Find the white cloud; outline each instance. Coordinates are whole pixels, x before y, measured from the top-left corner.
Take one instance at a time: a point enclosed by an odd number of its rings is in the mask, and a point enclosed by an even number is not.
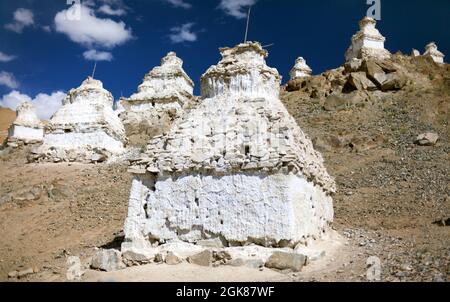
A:
[[[43,93],[38,94],[35,98],[31,98],[29,95],[23,94],[15,90],[4,96],[0,99],[0,106],[2,107],[9,108],[15,111],[20,104],[26,101],[33,103],[36,108],[37,114],[40,119],[48,120],[62,105],[62,101],[66,95],[64,92],[60,91],[54,92],[50,95]]]
[[[125,10],[121,8],[113,9],[110,5],[106,4],[105,4],[100,7],[99,7],[98,11],[104,14],[114,16],[121,16],[126,15],[126,11]]]
[[[9,62],[17,58],[15,57],[17,56],[12,55],[8,55],[0,51],[0,62]]]
[[[242,19],[246,17],[247,15],[246,8],[253,5],[258,1],[256,0],[221,0],[220,5],[219,3],[219,8],[223,10],[225,13],[238,19]]]
[[[98,51],[93,49],[84,52],[83,55],[86,60],[95,61],[112,61],[113,59],[113,55],[109,52]]]
[[[20,8],[14,12],[14,22],[5,25],[5,28],[9,30],[13,31],[17,33],[22,33],[23,29],[28,26],[30,26],[34,24],[34,15],[32,11],[28,9]]]
[[[189,3],[185,2],[185,0],[166,0],[164,1],[170,4],[175,7],[180,8],[188,9],[192,8],[192,5]]]
[[[108,19],[98,18],[95,14],[92,8],[83,5],[79,6],[80,10],[80,20],[71,20],[67,17],[76,15],[77,6],[75,5],[68,9],[57,13],[54,20],[56,31],[65,34],[74,42],[90,48],[96,46],[108,48],[113,48],[123,44],[132,38],[132,34],[131,29],[126,28],[125,22],[118,22]]]
[[[0,74],[0,85],[3,85],[9,88],[14,89],[19,87],[19,83],[18,82],[15,78],[13,74],[3,71],[1,71]]]
[[[194,42],[197,40],[197,35],[195,32],[191,31],[192,26],[193,27],[194,23],[187,23],[181,26],[171,28],[172,35],[171,33],[170,36],[169,36],[172,42],[173,43]]]

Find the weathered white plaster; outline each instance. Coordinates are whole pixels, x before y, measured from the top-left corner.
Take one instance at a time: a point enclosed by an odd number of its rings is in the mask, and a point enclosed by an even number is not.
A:
[[[386,38],[382,36],[376,27],[376,20],[369,17],[365,17],[359,22],[360,30],[352,38],[352,44],[347,51],[345,55],[347,62],[355,58],[360,59],[372,57],[379,59],[386,59],[390,57],[390,53],[385,49],[384,45]]]
[[[290,72],[290,79],[293,80],[299,78],[310,77],[312,73],[312,69],[307,65],[306,60],[302,57],[298,57],[300,58],[297,58],[294,66]]]
[[[146,75],[142,84],[138,88],[138,92],[132,95],[129,100],[127,100],[130,106],[133,106],[133,101],[154,100],[164,101],[166,99],[176,99],[181,103],[188,101],[193,93],[194,83],[185,72],[182,67],[184,62],[173,52],[169,52],[161,61],[161,66],[156,67]]]
[[[436,43],[432,42],[426,46],[426,50],[425,51],[424,56],[431,56],[433,60],[437,63],[443,64],[444,62],[445,55],[441,52],[439,51],[437,46]]]
[[[221,49],[223,59],[204,74],[201,79],[203,100],[176,121],[169,132],[151,140],[144,154],[132,161],[129,171],[136,175],[131,189],[129,211],[124,230],[126,239],[123,248],[145,250],[151,243],[178,240],[195,243],[202,239],[218,237],[231,245],[251,242],[267,246],[294,246],[308,238],[320,238],[327,229],[333,218],[332,194],[335,190],[335,182],[326,172],[321,155],[313,149],[312,142],[301,130],[278,98],[281,78],[276,70],[265,65],[266,52],[259,43],[249,42],[230,48]]]
[[[139,221],[139,217],[145,217],[144,224],[132,224],[141,228],[154,240],[172,240],[179,239],[189,242],[194,242],[211,237],[221,237],[232,242],[254,242],[264,245],[275,246],[287,241],[293,246],[304,239],[311,237],[320,238],[333,219],[332,199],[320,188],[297,175],[266,175],[259,173],[237,173],[232,175],[217,176],[213,175],[189,175],[177,177],[160,177],[155,185],[155,189],[147,191],[138,180],[133,182],[132,199],[135,203],[132,207],[135,211],[135,221]],[[140,234],[138,229],[126,229],[133,234]],[[142,208],[142,200],[147,209],[143,212],[137,209]]]
[[[68,133],[54,134],[56,133],[47,134],[45,138],[46,143],[50,145],[55,148],[82,149],[86,147],[97,148],[101,148],[115,153],[119,153],[123,151],[123,143],[120,141],[115,139],[102,130],[86,133]]]
[[[267,51],[253,43],[245,43],[233,48],[224,48],[220,49],[222,59],[218,65],[211,66],[201,78],[201,94],[203,99],[213,98],[217,96],[225,97],[235,95],[244,98],[258,99],[259,98],[279,98],[279,88],[281,77],[276,69],[267,66],[265,60],[268,55]]]
[[[42,141],[44,134],[44,129],[42,128],[33,128],[15,125],[13,124],[9,130],[9,137],[12,139],[27,141],[35,141],[37,142]]]

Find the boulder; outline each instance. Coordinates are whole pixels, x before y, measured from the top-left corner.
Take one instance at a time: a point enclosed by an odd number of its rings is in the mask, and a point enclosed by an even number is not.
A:
[[[381,87],[382,83],[386,80],[386,75],[384,71],[378,64],[371,60],[364,60],[362,64],[361,69],[365,72],[366,72],[367,77],[379,87]]]
[[[348,73],[356,72],[360,70],[362,64],[362,60],[361,59],[353,58],[353,59],[349,61],[344,64],[345,72]]]
[[[102,154],[100,154],[96,153],[91,156],[91,162],[94,163],[98,163],[105,162],[107,159],[106,155]]]
[[[305,255],[292,253],[279,252],[275,252],[267,261],[264,265],[268,268],[280,270],[291,270],[295,272],[301,271],[306,262],[307,258]]]
[[[67,268],[66,277],[68,281],[80,281],[83,273],[82,271],[80,258],[75,256],[69,256],[66,262]]]
[[[171,252],[170,252],[166,255],[165,259],[165,263],[169,265],[176,265],[182,262],[182,261],[178,256]]]
[[[420,135],[416,138],[416,139],[415,143],[421,146],[432,146],[436,145],[436,144],[439,139],[439,135],[434,133],[425,133]]]
[[[157,263],[161,263],[165,262],[165,260],[164,256],[160,253],[159,253],[155,255],[154,262]]]
[[[24,278],[37,272],[37,271],[32,268],[27,268],[29,269],[22,270],[17,273],[17,278],[22,279],[20,278]]]
[[[145,263],[149,263],[153,260],[155,259],[157,254],[150,251],[146,251],[139,249],[131,249],[124,251],[122,254],[123,259],[125,260],[127,264],[131,264],[132,265],[137,263],[140,264]]]
[[[402,73],[398,72],[395,72],[387,74],[385,79],[381,86],[381,90],[383,91],[398,90],[402,89],[406,84],[407,80],[406,76]]]
[[[122,256],[120,252],[111,248],[110,250],[101,250],[96,253],[92,259],[91,268],[108,272],[116,271],[125,268],[125,266],[122,260]]]
[[[213,253],[213,257],[215,262],[219,264],[225,264],[231,260],[232,260],[232,256],[227,252],[225,251],[216,251],[214,252]]]
[[[377,89],[376,85],[370,80],[366,77],[366,73],[364,72],[353,72],[355,73],[351,73],[348,79],[346,84],[344,85],[343,92],[349,92],[357,90],[359,91],[363,91],[365,90],[369,91],[373,91]]]
[[[224,246],[220,238],[218,237],[215,238],[203,240],[199,240],[197,243],[197,245],[208,248],[223,248]]]
[[[197,265],[202,266],[208,267],[212,265],[213,259],[213,255],[212,251],[208,250],[206,250],[202,252],[192,256],[188,257],[188,259],[187,259],[189,263]]]
[[[397,71],[398,69],[398,68],[392,61],[388,60],[384,60],[382,61],[377,61],[377,65],[381,67],[385,73],[392,73]]]
[[[288,81],[288,82],[286,86],[286,91],[291,92],[298,91],[305,87],[308,78],[299,78]]]

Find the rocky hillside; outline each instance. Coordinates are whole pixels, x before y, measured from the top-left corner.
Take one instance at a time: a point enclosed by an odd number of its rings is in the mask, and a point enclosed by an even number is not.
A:
[[[356,62],[311,78],[289,82],[282,90],[282,100],[301,127],[313,140],[316,148],[322,152],[327,169],[336,179],[338,190],[334,197],[335,219],[334,228],[349,241],[339,257],[333,258],[333,264],[314,274],[305,272],[289,276],[290,280],[347,281],[364,281],[367,269],[366,262],[369,256],[379,256],[382,266],[382,281],[448,281],[450,274],[450,134],[449,123],[450,91],[450,66],[436,64],[428,58],[394,55],[389,62]],[[42,165],[26,164],[26,149],[0,156],[0,229],[5,236],[0,236],[0,280],[65,280],[65,260],[68,255],[78,255],[85,264],[98,246],[115,247],[122,238],[123,223],[126,216],[131,177],[125,165],[108,166],[104,165],[52,164]],[[435,134],[419,141],[418,136],[427,132]],[[241,274],[238,268],[234,268],[230,280]]]
[[[450,65],[437,65],[429,58],[394,55],[391,62],[364,61],[360,64],[346,66],[308,79],[289,82],[283,92],[283,99],[290,112],[301,126],[312,138],[317,149],[323,153],[330,173],[336,178],[339,191],[335,197],[336,227],[359,245],[367,247],[367,256],[374,255],[380,257],[385,268],[384,280],[436,280],[448,278],[450,270],[450,226],[446,225],[450,216],[450,145],[449,141]],[[417,141],[418,135],[430,132],[440,137],[437,142]]]
[[[0,145],[7,138],[8,134],[8,130],[10,126],[15,119],[16,115],[15,112],[9,109],[0,107]]]

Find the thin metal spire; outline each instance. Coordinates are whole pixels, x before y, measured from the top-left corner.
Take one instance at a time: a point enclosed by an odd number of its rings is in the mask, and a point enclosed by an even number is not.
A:
[[[92,78],[94,78],[96,70],[97,62],[97,60],[94,65],[94,66],[92,74]]]
[[[250,6],[248,11],[247,20],[246,29],[244,43],[248,42],[247,41],[249,26],[251,11],[252,6]]]

